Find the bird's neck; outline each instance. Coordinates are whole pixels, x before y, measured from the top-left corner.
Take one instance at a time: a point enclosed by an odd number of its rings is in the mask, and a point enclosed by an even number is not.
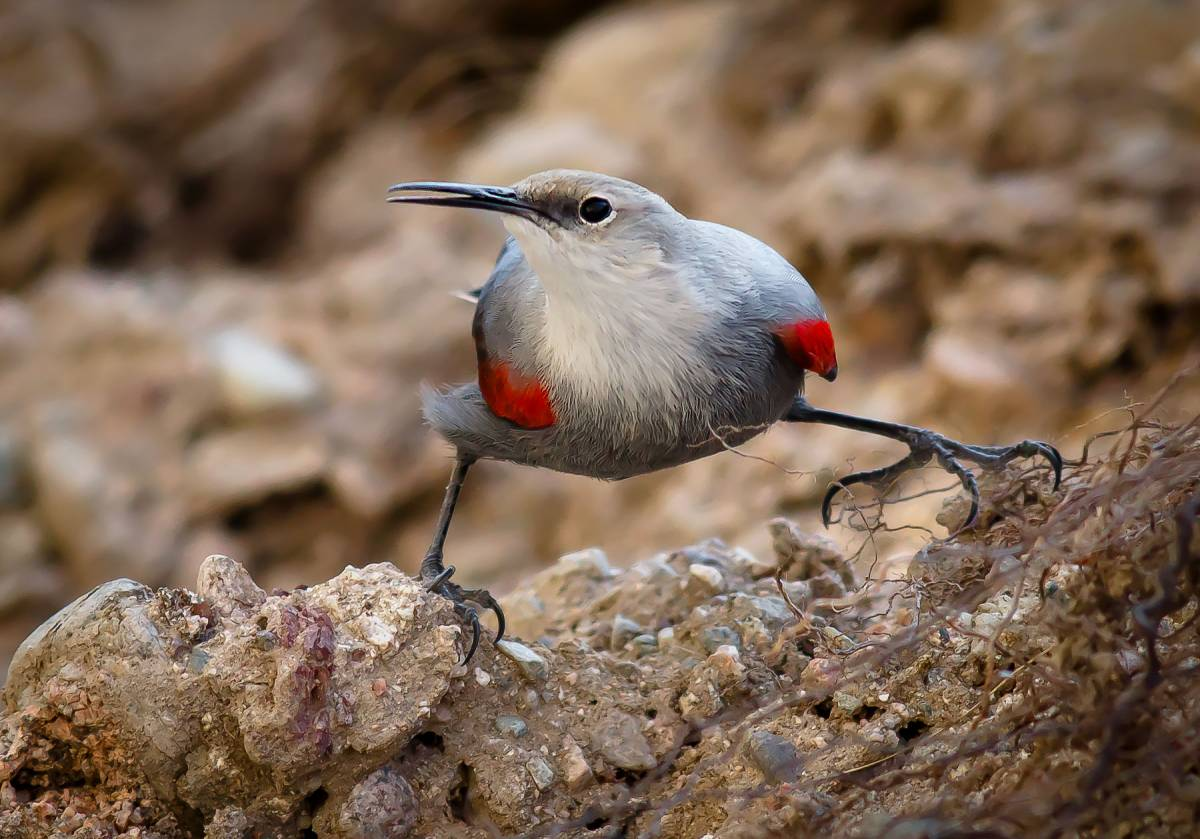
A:
[[[620,402],[620,414],[634,420],[661,407],[677,404],[690,384],[705,373],[697,367],[699,348],[710,319],[693,289],[684,282],[681,274],[658,255],[638,254],[591,260],[583,253],[567,259],[545,247],[520,245],[543,290],[541,317],[533,345],[539,362],[554,390],[587,404]]]

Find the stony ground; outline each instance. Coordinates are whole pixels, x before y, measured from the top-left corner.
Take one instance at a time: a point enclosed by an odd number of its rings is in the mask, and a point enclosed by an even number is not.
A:
[[[383,205],[387,183],[429,177],[507,182],[553,164],[600,169],[647,182],[690,214],[746,228],[782,250],[815,284],[831,312],[842,368],[835,386],[814,381],[810,396],[824,406],[923,423],[984,443],[1047,436],[1069,449],[1094,429],[1075,426],[1161,386],[1200,339],[1200,24],[1196,3],[1131,0],[883,0],[585,4],[492,0],[484,4],[357,2],[351,15],[338,0],[102,3],[80,17],[41,0],[14,0],[0,10],[0,585],[0,662],[49,613],[96,584],[124,574],[152,585],[191,585],[204,555],[235,554],[266,588],[324,581],[344,567],[388,560],[412,570],[423,553],[446,476],[448,452],[421,426],[416,387],[471,376],[470,307],[449,295],[484,278],[501,241],[494,220]],[[776,430],[748,449],[804,476],[731,455],[618,485],[482,465],[469,485],[450,549],[470,558],[471,584],[506,588],[572,549],[602,543],[619,566],[713,535],[765,555],[771,544],[760,522],[780,513],[815,528],[814,505],[829,478],[886,456],[860,435],[812,428]],[[913,530],[877,535],[883,553],[920,546]],[[937,500],[904,519],[929,524]]]
[[[864,580],[831,541],[780,519],[769,524],[776,557],[767,562],[717,543],[700,544],[616,571],[598,549],[565,556],[506,598],[514,638],[484,646],[466,668],[457,664],[465,639],[448,606],[389,564],[352,568],[314,587],[267,593],[231,558],[205,559],[194,590],[150,588],[125,579],[102,585],[49,620],[18,649],[4,694],[6,714],[0,727],[0,837],[157,837],[654,836],[681,839],[781,836],[1191,836],[1200,800],[1200,637],[1195,620],[1200,604],[1200,423],[1174,428],[1139,420],[1102,456],[1074,463],[1057,495],[1040,470],[1013,470],[985,481],[988,503],[978,526],[949,540],[932,540],[907,569],[876,565]],[[963,515],[961,498],[943,511],[948,519]]]

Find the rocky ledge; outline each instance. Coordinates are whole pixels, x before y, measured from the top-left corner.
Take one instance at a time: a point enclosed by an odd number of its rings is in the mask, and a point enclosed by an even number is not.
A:
[[[770,563],[714,542],[615,570],[596,549],[566,556],[505,599],[514,635],[460,666],[465,636],[447,603],[389,564],[350,568],[320,586],[267,593],[233,559],[212,555],[201,565],[195,591],[150,588],[124,578],[102,585],[57,613],[23,643],[9,671],[0,736],[0,837],[359,837],[539,835],[589,836],[946,835],[964,825],[1004,836],[1122,824],[1143,835],[1171,835],[1189,825],[1200,780],[1197,744],[1199,648],[1194,620],[1197,551],[1193,543],[1200,433],[1194,425],[1133,433],[1111,458],[1074,465],[1059,496],[1046,497],[1041,474],[1015,470],[986,482],[990,505],[975,530],[930,545],[904,565],[878,561],[862,579],[835,545],[779,519],[770,524],[777,554]],[[1126,791],[1169,769],[1175,785],[1151,806]]]

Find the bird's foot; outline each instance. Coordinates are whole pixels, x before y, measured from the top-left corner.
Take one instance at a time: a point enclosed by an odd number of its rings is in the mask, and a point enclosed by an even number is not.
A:
[[[457,615],[471,627],[472,638],[469,648],[461,664],[465,666],[472,658],[478,647],[481,635],[481,625],[478,612],[471,603],[493,611],[497,617],[498,627],[495,642],[502,640],[505,629],[505,617],[502,609],[496,599],[485,589],[466,589],[449,580],[456,570],[453,565],[443,567],[440,556],[427,556],[421,566],[421,579],[427,590],[436,593],[450,601]]]
[[[1062,478],[1063,459],[1058,450],[1050,444],[1034,440],[1026,440],[1011,446],[982,446],[963,444],[931,430],[902,426],[896,438],[908,445],[910,450],[908,455],[892,465],[878,469],[855,472],[834,483],[825,494],[821,507],[822,520],[827,528],[831,521],[831,505],[838,492],[856,484],[869,484],[884,493],[904,472],[923,466],[935,457],[941,467],[957,477],[971,499],[971,507],[962,528],[969,527],[975,520],[979,512],[980,492],[975,476],[961,461],[967,461],[989,469],[998,469],[1016,458],[1043,456],[1049,463],[1054,473],[1054,490],[1058,489]]]

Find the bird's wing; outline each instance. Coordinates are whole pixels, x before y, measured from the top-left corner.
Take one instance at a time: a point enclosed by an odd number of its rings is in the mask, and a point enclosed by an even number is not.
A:
[[[774,334],[790,358],[800,367],[832,380],[838,374],[833,336],[824,310],[815,292],[801,274],[780,254],[761,241],[734,229],[706,222],[692,222],[704,235],[704,241],[709,247],[710,272],[735,285],[739,280],[747,285],[739,299],[741,304],[738,316],[741,321],[757,323]]]
[[[555,416],[548,389],[540,379],[531,358],[523,356],[522,349],[527,353],[527,341],[522,340],[521,327],[534,308],[531,296],[536,294],[538,287],[532,271],[514,240],[510,237],[502,248],[491,275],[479,291],[472,331],[477,353],[480,390],[493,413],[526,429],[544,428],[554,424]]]

